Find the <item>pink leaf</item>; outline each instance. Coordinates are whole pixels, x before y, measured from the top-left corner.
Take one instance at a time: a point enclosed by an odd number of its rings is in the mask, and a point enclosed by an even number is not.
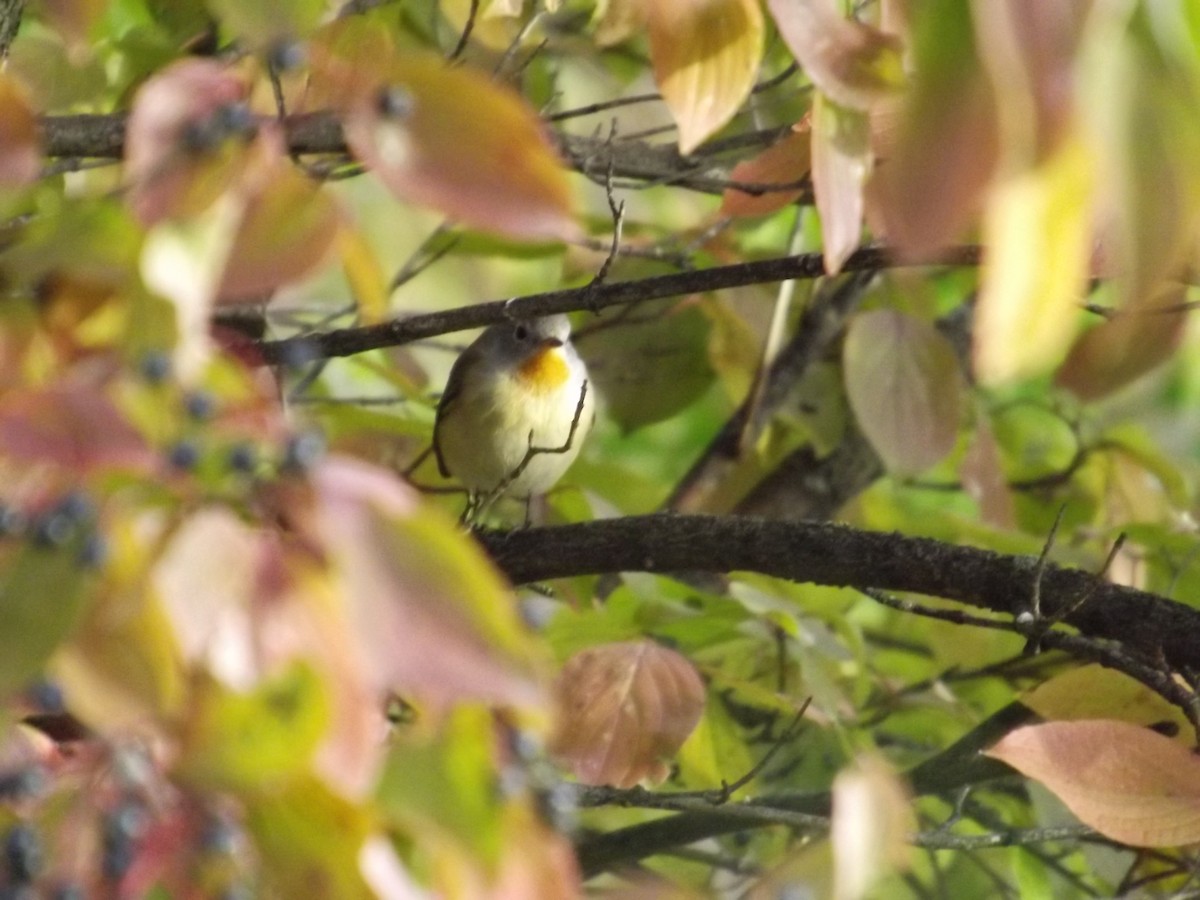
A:
[[[814,189],[817,207],[820,212],[826,271],[831,274],[838,272],[848,256],[856,249],[860,241],[864,207],[863,190],[872,163],[869,120],[865,113],[837,105],[818,93],[813,108],[812,156]]]
[[[556,683],[558,718],[550,745],[553,753],[584,783],[629,787],[643,780],[660,781],[668,774],[664,761],[675,754],[699,721],[705,704],[705,685],[690,663],[678,653],[648,641],[605,644],[583,650],[567,661]]]
[[[1149,729],[1110,719],[1036,724],[1014,730],[986,752],[1051,789],[1080,820],[1113,840],[1134,846],[1153,847],[1173,846],[1200,842],[1200,758],[1182,745]]]
[[[903,475],[917,474],[942,459],[955,444],[960,416],[960,376],[957,358],[949,342],[927,323],[894,310],[878,310],[856,316],[849,326],[844,346],[844,374],[849,402],[861,428],[890,471]]]

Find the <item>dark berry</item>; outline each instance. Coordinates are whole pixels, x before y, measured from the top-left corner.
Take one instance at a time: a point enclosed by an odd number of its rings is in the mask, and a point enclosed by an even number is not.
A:
[[[140,361],[138,369],[140,375],[146,382],[156,385],[165,381],[171,376],[172,366],[170,356],[161,351],[152,351],[145,354]]]
[[[0,536],[7,535],[17,535],[23,532],[28,525],[28,519],[24,512],[11,506],[0,504]]]
[[[16,825],[9,831],[4,844],[5,857],[11,881],[19,883],[33,881],[41,867],[43,852],[41,839],[32,826],[23,823]]]
[[[237,136],[248,137],[256,133],[258,126],[257,121],[247,104],[239,102],[224,105],[216,110],[213,115],[215,126],[222,131],[224,137],[232,137]]]
[[[324,438],[318,431],[307,431],[291,437],[287,442],[281,466],[284,471],[298,473],[306,472],[324,453],[326,448]]]
[[[65,883],[54,886],[49,895],[50,900],[85,900],[85,894],[82,887],[76,884],[70,883]]]
[[[120,880],[127,871],[135,858],[135,841],[144,823],[144,812],[137,805],[126,803],[104,817],[102,832],[102,870],[105,877],[110,880]]]
[[[47,549],[61,547],[74,535],[78,522],[72,517],[60,511],[52,511],[34,522],[32,535],[35,546]]]
[[[40,679],[29,686],[26,692],[29,700],[41,713],[62,713],[65,709],[64,695],[60,686],[54,682],[44,679]]]
[[[0,772],[0,799],[8,801],[18,801],[31,798],[41,793],[46,785],[46,777],[42,770],[36,766]]]
[[[216,855],[230,855],[237,849],[238,831],[234,824],[222,817],[212,817],[205,825],[200,838],[202,848],[206,852]]]
[[[204,391],[192,391],[185,395],[183,401],[185,412],[191,418],[197,421],[206,421],[214,415],[216,408],[216,401],[212,394]]]
[[[277,72],[287,72],[299,67],[304,63],[307,55],[303,43],[283,40],[276,43],[271,47],[268,53],[268,65]]]
[[[85,569],[95,569],[101,567],[108,557],[109,547],[103,536],[93,532],[86,537],[77,557],[78,564]]]
[[[255,448],[249,444],[238,444],[231,448],[228,455],[228,465],[234,472],[249,474],[253,472],[258,462],[258,454]]]
[[[200,453],[198,446],[192,441],[184,440],[176,443],[168,450],[168,461],[172,467],[180,470],[187,471],[195,468],[199,461]]]
[[[392,119],[405,119],[411,115],[415,105],[412,95],[402,87],[393,85],[382,88],[379,92],[377,99],[377,109],[381,116]]]
[[[96,509],[92,500],[84,493],[80,491],[70,491],[55,506],[54,511],[67,516],[76,522],[84,522],[91,521],[96,516]]]

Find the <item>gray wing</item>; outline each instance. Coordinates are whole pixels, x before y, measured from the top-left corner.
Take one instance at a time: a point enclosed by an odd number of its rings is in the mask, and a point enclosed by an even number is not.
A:
[[[480,355],[477,343],[473,343],[461,354],[452,367],[437,407],[433,437],[433,450],[437,460],[439,471],[443,477],[449,478],[451,475],[444,460],[439,439],[439,430],[445,416],[452,408],[456,399],[463,390],[466,371]]]

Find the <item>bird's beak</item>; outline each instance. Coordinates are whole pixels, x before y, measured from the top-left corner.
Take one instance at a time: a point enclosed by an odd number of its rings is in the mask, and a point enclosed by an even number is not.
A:
[[[564,341],[555,337],[550,337],[542,340],[538,346],[543,349],[551,349],[561,347],[564,345]]]

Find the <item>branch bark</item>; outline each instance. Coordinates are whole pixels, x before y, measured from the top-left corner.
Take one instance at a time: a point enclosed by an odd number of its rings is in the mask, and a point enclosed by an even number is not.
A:
[[[500,568],[517,584],[578,575],[636,571],[656,572],[691,571],[716,572],[751,571],[804,583],[904,591],[945,598],[1013,617],[1028,612],[1037,574],[1035,558],[1009,555],[893,533],[870,532],[839,525],[805,522],[779,522],[742,517],[650,515],[513,531],[479,533],[480,541]],[[1050,619],[1066,613],[1064,621],[1090,637],[1111,640],[1177,671],[1193,671],[1200,662],[1200,612],[1164,597],[1110,583],[1086,571],[1047,565],[1040,577],[1041,613]]]

